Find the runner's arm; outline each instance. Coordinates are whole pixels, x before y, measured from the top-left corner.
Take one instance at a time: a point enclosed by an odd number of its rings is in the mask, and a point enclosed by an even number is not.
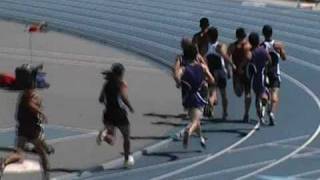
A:
[[[210,72],[208,66],[202,64],[201,66],[202,66],[204,72],[207,79],[207,82],[210,84],[214,84],[215,82],[215,80],[213,76]]]
[[[196,58],[198,63],[207,65],[207,61],[206,58],[203,57],[198,53]]]
[[[274,49],[275,47],[276,51],[278,51],[282,60],[286,60],[287,56],[286,58],[286,54],[285,49],[283,43],[279,42],[277,42],[274,44]]]
[[[231,69],[236,69],[236,67],[234,63],[232,61],[229,55],[227,47],[225,44],[222,43],[218,45],[217,48],[217,52],[221,54],[221,55],[224,59],[228,66],[229,65],[233,68]]]
[[[178,55],[176,58],[175,64],[173,68],[173,79],[175,80],[177,88],[181,87],[180,86],[180,81],[178,76],[180,67],[181,67],[181,56]]]
[[[102,90],[101,90],[99,98],[99,102],[103,104],[104,102],[105,104],[105,88],[106,84],[104,84]]]
[[[38,104],[41,104],[41,97],[40,99],[39,95],[32,94],[30,97],[30,99],[28,99],[27,104],[30,109],[32,113],[37,114],[38,114],[43,118],[41,119],[45,122],[47,122],[47,118],[45,114],[43,112],[40,105]]]
[[[129,108],[130,112],[134,113],[134,111],[133,107],[132,107],[128,97],[128,86],[126,82],[124,81],[121,86],[120,88],[121,97],[125,105]]]

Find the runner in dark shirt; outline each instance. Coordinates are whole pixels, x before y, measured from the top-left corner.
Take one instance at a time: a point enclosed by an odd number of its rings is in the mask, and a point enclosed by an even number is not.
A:
[[[35,76],[33,82],[30,82],[26,88],[21,94],[18,100],[17,111],[16,115],[17,123],[17,128],[16,151],[8,156],[7,158],[1,160],[0,168],[1,173],[7,165],[24,160],[24,154],[23,152],[27,143],[30,143],[34,145],[34,150],[40,157],[41,162],[43,170],[43,179],[49,179],[49,167],[47,155],[54,152],[54,149],[45,142],[43,129],[42,127],[42,123],[46,123],[47,119],[45,115],[42,110],[42,99],[38,93],[35,88]]]
[[[208,50],[208,45],[209,41],[207,33],[210,25],[209,22],[208,18],[204,17],[200,19],[200,25],[201,31],[200,31],[193,36],[193,44],[195,44],[199,53],[202,57],[205,57]]]
[[[102,73],[106,76],[106,82],[104,85],[99,98],[99,102],[105,104],[105,109],[103,117],[104,129],[100,131],[97,137],[97,143],[101,145],[101,141],[104,141],[112,145],[114,144],[115,128],[118,128],[122,134],[124,141],[123,140],[124,154],[124,166],[127,167],[134,165],[134,160],[132,155],[130,155],[130,124],[127,115],[126,106],[133,113],[134,111],[128,99],[128,87],[127,82],[123,80],[125,69],[123,65],[119,63],[116,63],[112,65],[110,72],[106,72]]]
[[[267,104],[269,99],[269,94],[267,89],[265,85],[265,71],[267,64],[271,62],[271,58],[267,51],[266,51],[264,47],[259,46],[259,35],[256,33],[251,33],[249,36],[249,41],[252,46],[252,58],[249,67],[249,71],[251,71],[252,77],[252,86],[256,96],[256,106],[257,114],[260,120],[263,124],[266,124],[265,117],[264,119]]]
[[[235,94],[239,97],[241,97],[244,92],[244,94],[245,110],[243,118],[244,121],[247,122],[249,121],[249,112],[251,104],[251,87],[249,79],[247,78],[246,71],[247,65],[249,61],[251,58],[251,46],[247,39],[245,29],[240,27],[241,28],[237,28],[236,33],[236,41],[229,45],[228,51],[229,57],[230,55],[235,67],[233,71],[233,87]]]

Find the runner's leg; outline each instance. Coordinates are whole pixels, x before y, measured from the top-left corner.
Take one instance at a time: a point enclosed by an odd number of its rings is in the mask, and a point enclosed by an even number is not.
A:
[[[245,105],[245,111],[243,120],[246,122],[250,121],[249,120],[249,112],[251,105],[252,98],[251,97],[251,88],[249,84],[247,84],[243,83],[243,84],[245,91],[244,103]]]
[[[123,137],[123,145],[124,153],[125,161],[128,161],[130,153],[130,125],[123,125],[125,126],[120,126],[118,127]]]
[[[34,144],[36,153],[39,155],[41,164],[43,169],[43,179],[48,180],[49,180],[49,163],[45,148],[45,143],[43,139],[39,138],[35,140],[32,143]]]
[[[227,118],[228,114],[228,102],[226,88],[220,88],[220,92],[222,101],[223,110],[223,114],[222,119],[225,120]]]

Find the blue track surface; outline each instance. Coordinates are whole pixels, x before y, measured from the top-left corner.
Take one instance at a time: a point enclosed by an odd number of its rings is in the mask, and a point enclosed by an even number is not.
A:
[[[320,53],[320,13],[287,8],[271,7],[255,7],[243,6],[238,2],[214,0],[98,0],[40,0],[1,0],[0,5],[0,17],[29,22],[35,20],[47,20],[50,28],[102,42],[108,43],[137,52],[150,57],[166,65],[172,64],[175,56],[179,51],[179,42],[182,36],[190,36],[198,30],[198,20],[203,16],[209,17],[212,25],[216,26],[220,31],[220,40],[227,43],[231,42],[234,37],[234,30],[239,26],[243,26],[249,31],[255,31],[260,32],[263,24],[270,24],[274,27],[275,39],[283,41],[286,46],[289,57],[287,62],[282,63],[283,77],[280,110],[277,116],[277,126],[271,128],[263,127],[258,131],[254,131],[255,124],[245,124],[240,122],[242,115],[242,99],[236,98],[233,94],[230,85],[228,90],[230,97],[230,117],[228,122],[213,121],[204,121],[204,132],[209,139],[207,150],[202,150],[197,139],[193,138],[188,150],[183,149],[180,141],[172,141],[169,145],[150,152],[146,151],[141,158],[137,159],[136,166],[130,170],[116,169],[107,169],[101,172],[89,173],[78,178],[85,179],[150,179],[235,179],[241,177],[252,179],[284,179],[289,177],[320,178],[320,164],[319,160],[320,146],[317,128],[319,124],[319,101],[316,97],[320,95],[319,77],[320,65],[319,57]],[[255,119],[253,107],[251,119]],[[221,109],[217,109],[218,117]]]

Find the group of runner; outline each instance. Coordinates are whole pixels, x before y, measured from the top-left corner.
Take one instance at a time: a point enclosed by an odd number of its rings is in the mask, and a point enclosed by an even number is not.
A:
[[[258,33],[252,32],[247,36],[245,29],[241,27],[237,28],[235,34],[236,40],[228,46],[218,41],[219,33],[216,27],[210,26],[208,18],[200,18],[200,25],[201,31],[197,33],[192,38],[183,38],[181,42],[182,54],[177,56],[173,70],[173,76],[178,88],[181,88],[182,96],[182,102],[184,109],[188,111],[188,114],[191,121],[185,129],[183,139],[183,145],[187,148],[189,136],[196,132],[199,136],[201,145],[205,148],[206,139],[202,136],[200,122],[202,115],[213,118],[215,106],[218,104],[217,91],[221,95],[222,107],[222,120],[227,120],[228,114],[228,97],[226,89],[228,80],[232,75],[234,93],[239,97],[244,96],[244,111],[243,122],[249,122],[249,114],[252,98],[251,91],[255,92],[255,101],[257,116],[261,124],[275,126],[275,114],[279,102],[280,76],[280,59],[286,60],[286,55],[284,47],[282,43],[272,39],[273,31],[271,25],[264,25],[261,32],[265,39],[260,43],[260,38]],[[266,117],[267,113],[269,117],[268,121]]]
[[[201,18],[200,23],[201,32],[195,34],[193,38],[183,38],[181,42],[182,54],[177,56],[175,64],[173,68],[173,77],[178,88],[181,88],[183,106],[188,112],[191,121],[185,129],[183,139],[183,146],[187,148],[189,136],[195,133],[200,136],[200,142],[202,147],[206,148],[206,139],[201,132],[201,118],[203,114],[211,118],[214,116],[214,107],[218,104],[217,91],[221,95],[222,107],[222,119],[227,121],[228,115],[228,97],[226,89],[228,80],[232,75],[234,92],[239,98],[244,94],[245,108],[243,119],[244,123],[249,121],[249,111],[251,103],[251,88],[255,92],[256,98],[256,105],[257,115],[261,123],[266,124],[265,113],[268,112],[269,118],[269,125],[275,125],[275,113],[277,108],[279,99],[280,77],[279,59],[286,60],[286,55],[282,43],[272,39],[272,27],[266,24],[261,31],[265,39],[261,44],[258,33],[253,32],[247,37],[245,30],[241,27],[236,30],[236,40],[227,47],[227,45],[218,41],[219,37],[219,33],[217,27],[210,26],[208,18]],[[36,90],[37,84],[37,75],[36,71],[31,71],[31,79],[24,88],[18,100],[17,113],[16,115],[17,123],[16,151],[5,158],[0,158],[0,178],[5,167],[10,164],[22,160],[24,156],[23,152],[25,148],[26,143],[30,143],[34,145],[34,151],[39,155],[43,169],[43,179],[49,179],[49,165],[47,155],[53,153],[54,149],[45,142],[44,134],[42,124],[48,120],[42,110],[42,99]],[[103,87],[98,101],[106,106],[103,115],[103,121],[104,127],[99,133],[97,137],[97,142],[99,145],[103,141],[111,145],[114,145],[115,132],[115,128],[119,129],[123,137],[124,159],[124,164],[127,168],[135,163],[130,151],[130,124],[127,115],[126,106],[133,114],[134,110],[128,99],[128,85],[124,79],[125,67],[119,63],[114,63],[110,70],[102,72],[106,81]]]

